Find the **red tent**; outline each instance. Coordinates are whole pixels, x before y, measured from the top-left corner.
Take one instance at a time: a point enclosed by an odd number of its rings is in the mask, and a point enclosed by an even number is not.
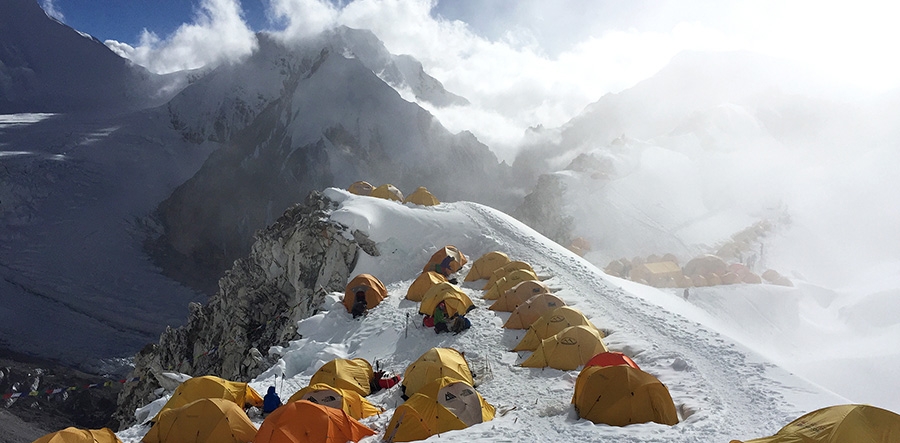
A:
[[[640,369],[636,363],[629,357],[619,352],[613,352],[611,351],[598,354],[591,358],[585,365],[585,367],[590,366],[597,366],[602,367],[624,365],[629,366],[636,369]]]

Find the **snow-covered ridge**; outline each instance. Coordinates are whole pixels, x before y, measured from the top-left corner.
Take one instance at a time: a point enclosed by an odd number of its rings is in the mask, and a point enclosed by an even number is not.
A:
[[[335,357],[362,357],[398,373],[430,347],[445,346],[462,350],[480,375],[477,388],[489,403],[516,409],[490,422],[453,432],[453,439],[478,441],[592,441],[607,439],[630,442],[669,441],[709,442],[768,435],[805,411],[848,401],[791,374],[702,323],[703,313],[670,294],[609,278],[592,265],[501,212],[470,202],[446,203],[429,208],[352,195],[332,187],[324,195],[339,203],[328,219],[366,234],[376,245],[381,255],[361,254],[352,274],[370,273],[380,278],[388,287],[389,297],[360,321],[353,320],[340,303],[340,292],[327,294],[319,313],[296,324],[303,338],[269,351],[278,361],[250,384],[262,393],[271,385],[279,385],[283,398],[304,387],[317,368]],[[578,421],[570,402],[577,372],[516,367],[529,353],[508,352],[525,331],[500,328],[507,314],[484,309],[490,304],[481,298],[481,284],[463,284],[463,289],[479,306],[469,315],[474,327],[457,336],[442,334],[418,326],[417,304],[404,299],[407,288],[435,249],[451,243],[473,259],[494,249],[506,252],[510,257],[531,263],[564,301],[584,312],[593,323],[609,333],[605,340],[609,348],[627,353],[643,368],[666,384],[678,408],[680,423],[672,427],[650,423],[619,428]],[[364,420],[366,424],[382,432],[400,401],[398,390],[393,389],[371,396],[370,400],[389,409],[385,414]],[[139,425],[118,433],[125,442],[136,442],[148,428]]]

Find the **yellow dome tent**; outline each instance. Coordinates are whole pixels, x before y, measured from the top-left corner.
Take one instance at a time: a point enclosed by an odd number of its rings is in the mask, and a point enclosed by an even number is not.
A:
[[[468,261],[465,255],[456,247],[452,245],[447,245],[434,253],[423,268],[423,272],[432,271],[447,275],[458,272]],[[448,268],[442,268],[442,264],[449,256]]]
[[[201,376],[188,379],[178,386],[170,398],[152,421],[156,421],[164,411],[181,407],[196,400],[207,398],[217,398],[231,401],[241,408],[251,406],[262,407],[263,400],[259,393],[246,383],[229,381],[215,376]]]
[[[369,196],[371,195],[373,190],[375,189],[373,185],[365,181],[358,181],[351,184],[348,188],[349,192],[356,195]]]
[[[323,365],[312,377],[309,383],[310,385],[323,384],[344,390],[351,390],[356,392],[362,396],[368,396],[371,392],[370,383],[374,376],[374,374],[371,364],[366,360],[361,358],[347,359],[337,358]]]
[[[670,425],[678,424],[676,409],[668,390],[657,378],[641,370],[625,365],[603,367],[597,366],[586,366],[578,375],[572,400],[579,417],[587,419],[598,424],[602,423],[614,426],[625,426],[631,424],[653,422]]]
[[[383,283],[375,277],[369,274],[359,274],[352,279],[346,286],[344,295],[342,302],[348,312],[351,312],[358,291],[364,292],[367,304],[366,309],[368,310],[373,308],[379,304],[387,297],[387,292]]]
[[[520,364],[524,367],[550,367],[562,370],[574,370],[588,362],[592,357],[600,353],[608,352],[599,332],[591,326],[580,325],[566,328],[555,335],[543,340],[530,357]]]
[[[436,308],[441,301],[445,303],[447,314],[450,318],[459,315],[464,315],[476,307],[469,297],[458,287],[448,282],[443,282],[435,285],[430,288],[423,297],[419,309],[419,313],[426,315],[433,315]]]
[[[562,306],[545,313],[530,325],[521,341],[511,351],[533,351],[540,345],[542,340],[550,337],[569,327],[583,325],[596,329],[580,310],[567,306]]]
[[[143,438],[141,443],[245,443],[253,441],[258,430],[243,410],[233,402],[219,398],[204,398],[192,402],[180,407],[163,411],[158,415],[158,419]]]
[[[469,366],[462,353],[452,348],[433,348],[424,353],[414,362],[407,367],[402,380],[402,389],[405,396],[409,397],[418,392],[427,384],[443,377],[450,377],[467,383],[474,386],[474,381]]]
[[[406,295],[406,299],[414,301],[421,301],[430,288],[437,284],[447,282],[447,279],[441,274],[432,271],[428,271],[420,274],[410,286]]]
[[[483,255],[473,263],[472,267],[467,274],[464,281],[469,282],[484,279],[489,279],[494,271],[500,267],[510,262],[508,255],[502,252],[496,251],[492,251]]]
[[[351,417],[358,420],[371,416],[379,414],[385,410],[374,405],[364,398],[357,391],[335,388],[323,383],[313,384],[298,391],[289,398],[288,403],[301,400],[306,400],[318,404],[342,410]]]
[[[440,201],[431,193],[424,187],[419,187],[419,188],[403,200],[403,203],[410,203],[418,205],[427,206],[432,206],[440,204]]]
[[[370,195],[374,197],[390,200],[398,201],[403,202],[404,197],[401,191],[392,184],[384,184],[373,189]]]
[[[532,297],[514,310],[502,328],[513,329],[527,329],[545,313],[566,305],[562,299],[555,295],[547,293],[542,293]]]
[[[521,261],[510,261],[510,262],[498,268],[491,273],[489,280],[482,289],[485,290],[489,290],[500,279],[507,276],[510,273],[517,270],[528,270],[536,275],[536,273],[529,263]]]
[[[364,438],[375,434],[376,432],[362,424],[340,409],[328,407],[303,400],[299,400],[282,405],[266,417],[259,429],[257,437],[252,443],[334,443],[357,442]]]
[[[537,276],[531,271],[524,269],[519,269],[511,272],[497,280],[494,285],[483,294],[482,298],[489,300],[496,300],[505,292],[523,281],[535,280],[539,280]]]
[[[535,295],[543,293],[550,293],[549,287],[544,283],[537,280],[527,280],[519,283],[503,293],[489,308],[491,310],[505,312],[513,312],[519,306]]]
[[[855,404],[848,404],[823,408],[804,415],[785,426],[773,436],[744,441],[744,443],[792,443],[796,442],[809,443],[891,443],[900,442],[900,415],[874,406]],[[739,440],[732,440],[731,443],[743,443]]]
[[[59,431],[47,434],[34,441],[33,443],[122,443],[112,430],[108,428],[86,430],[73,427],[68,427]]]
[[[484,400],[478,392],[468,383],[449,377],[443,377],[431,382],[396,409],[386,430],[384,440],[388,442],[405,442],[425,439],[433,435],[466,428],[470,426],[492,420],[495,414],[495,408]]]

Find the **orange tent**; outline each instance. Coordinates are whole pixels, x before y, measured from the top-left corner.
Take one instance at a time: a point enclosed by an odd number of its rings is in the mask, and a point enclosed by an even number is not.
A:
[[[603,423],[615,426],[625,426],[630,424],[652,422],[671,425],[678,424],[676,409],[668,390],[657,378],[645,372],[626,365],[604,367],[594,366],[585,366],[578,376],[572,401],[580,418],[585,418],[595,423]]]
[[[203,398],[174,409],[168,409],[160,412],[157,420],[141,441],[145,443],[246,443],[254,440],[257,429],[243,410],[231,401],[219,398]]]
[[[584,366],[596,366],[603,367],[621,365],[626,365],[636,369],[640,369],[636,363],[629,357],[619,352],[610,351],[598,354],[591,358]]]
[[[347,359],[337,358],[326,363],[311,377],[309,385],[321,384],[325,384],[336,388],[355,391],[362,396],[368,396],[371,392],[370,383],[374,376],[374,372],[370,363],[366,360],[361,358]]]
[[[350,281],[345,288],[345,293],[342,302],[349,313],[352,309],[355,299],[355,294],[359,291],[364,292],[367,304],[367,310],[371,309],[377,305],[387,297],[387,292],[383,283],[375,277],[369,274],[359,274]]]
[[[529,263],[521,261],[510,261],[510,262],[498,268],[491,273],[489,280],[482,289],[485,290],[489,290],[500,279],[507,276],[510,273],[517,270],[528,270],[536,275],[536,273]]]
[[[466,276],[464,281],[474,281],[482,279],[489,279],[494,271],[500,267],[510,262],[508,255],[502,252],[497,251],[493,251],[485,254],[475,261],[472,267]]]
[[[47,434],[36,440],[32,443],[122,443],[120,439],[108,428],[84,430],[73,427],[68,427],[59,431]]]
[[[507,320],[503,327],[509,329],[526,329],[545,313],[555,309],[567,305],[562,299],[552,294],[542,293],[532,297],[523,304],[516,308]]]
[[[406,396],[412,396],[429,383],[443,377],[450,377],[454,379],[464,381],[474,387],[474,381],[471,371],[463,353],[452,348],[433,348],[424,353],[414,362],[407,367],[402,380],[402,390]]]
[[[420,273],[420,275],[410,286],[407,292],[406,299],[414,301],[421,301],[428,290],[437,284],[447,282],[446,277],[439,273],[431,271]]]
[[[348,191],[353,194],[365,196],[370,196],[373,190],[374,190],[374,186],[369,183],[365,181],[357,181],[349,186]]]
[[[569,327],[581,325],[589,326],[596,329],[581,311],[568,306],[562,306],[546,312],[528,327],[525,335],[516,346],[511,350],[518,351],[535,350],[541,343],[541,341],[554,335]]]
[[[298,391],[289,398],[287,403],[301,400],[305,400],[326,406],[343,410],[351,417],[358,420],[374,415],[380,414],[384,410],[374,405],[367,400],[354,390],[335,388],[323,383],[318,383],[306,387]]]
[[[519,283],[503,293],[489,308],[490,310],[506,312],[512,312],[520,305],[524,303],[533,296],[542,293],[551,293],[549,287],[543,282],[536,280],[527,280]]]
[[[404,197],[401,191],[392,184],[384,184],[374,189],[373,189],[370,195],[374,197],[390,200],[398,201],[403,202]]]
[[[316,443],[357,442],[363,438],[375,434],[375,431],[360,423],[348,415],[343,410],[316,404],[306,400],[293,401],[276,409],[264,420],[253,443]]]
[[[483,299],[490,300],[494,300],[499,299],[500,295],[523,281],[535,280],[539,280],[535,273],[526,269],[519,269],[511,272],[497,280],[492,287],[487,290],[482,296]]]
[[[475,307],[470,298],[458,287],[448,282],[443,282],[431,287],[423,297],[419,309],[419,313],[432,316],[440,302],[444,302],[446,307],[446,312],[449,318],[466,314]]]
[[[594,355],[608,351],[599,332],[591,326],[580,325],[566,328],[555,335],[543,340],[530,357],[520,364],[524,367],[550,367],[562,370],[573,370],[585,364]]]
[[[748,440],[743,443],[895,443],[900,441],[900,415],[887,410],[872,406],[857,404],[847,404],[822,408],[804,415],[788,424],[772,436]],[[738,440],[732,440],[731,443],[742,443]]]
[[[240,382],[233,382],[214,376],[201,376],[188,379],[178,386],[170,398],[152,421],[156,421],[163,412],[169,409],[179,408],[196,400],[207,398],[219,398],[231,401],[241,408],[251,406],[262,407],[263,399],[255,390],[246,383]]]
[[[440,201],[431,193],[424,187],[419,187],[418,189],[404,199],[403,203],[412,203],[418,205],[427,206],[431,206],[440,204]]]
[[[431,257],[428,262],[423,268],[423,272],[432,271],[440,273],[444,275],[448,275],[459,271],[468,261],[464,254],[456,247],[451,245],[447,245],[434,253]],[[447,268],[442,268],[442,264],[447,260]]]

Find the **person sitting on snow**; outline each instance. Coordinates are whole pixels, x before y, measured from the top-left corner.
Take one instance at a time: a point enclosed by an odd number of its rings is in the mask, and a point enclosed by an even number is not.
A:
[[[445,302],[441,301],[435,309],[433,317],[434,327],[436,333],[449,332],[448,325],[447,326],[448,316],[447,310]]]

